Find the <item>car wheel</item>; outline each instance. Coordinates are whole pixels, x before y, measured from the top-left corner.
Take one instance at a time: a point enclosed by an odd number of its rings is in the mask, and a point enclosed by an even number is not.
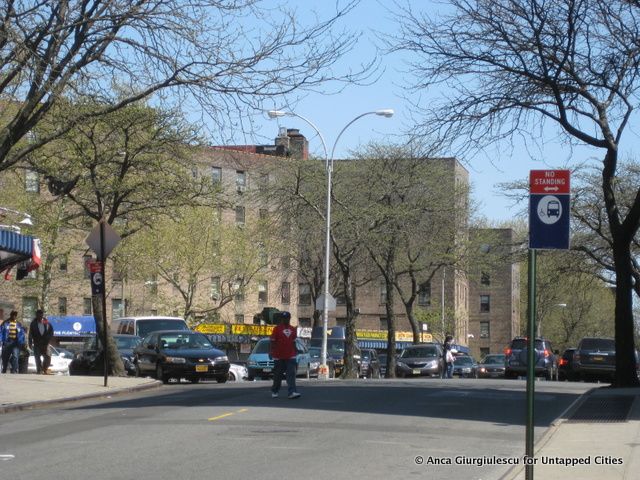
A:
[[[227,377],[225,376],[221,377],[217,377],[216,379],[217,383],[226,383],[227,381]]]
[[[158,363],[156,370],[156,379],[161,381],[165,384],[169,383],[169,379],[164,373],[161,365],[159,364]]]
[[[236,381],[236,377],[234,373],[230,371],[229,370],[228,376],[228,380],[231,381]]]
[[[255,377],[250,375],[247,377],[247,381],[254,381],[255,379]]]
[[[310,371],[309,366],[307,366],[305,378],[308,379],[306,380],[310,379]]]

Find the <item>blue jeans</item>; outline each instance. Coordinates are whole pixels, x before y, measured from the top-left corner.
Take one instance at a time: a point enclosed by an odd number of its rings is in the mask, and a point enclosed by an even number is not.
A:
[[[281,385],[283,373],[286,374],[286,379],[288,390],[288,394],[290,395],[296,391],[296,386],[295,382],[296,376],[297,364],[296,358],[290,359],[274,359],[274,375],[272,389],[272,393],[278,393]]]
[[[447,378],[449,379],[453,378],[453,374],[454,364],[453,362],[449,363],[446,363],[446,370],[445,377],[443,378]]]
[[[18,373],[19,369],[19,360],[20,348],[17,342],[12,343],[4,343],[2,351],[2,373],[6,373],[10,361],[10,369],[11,373]]]

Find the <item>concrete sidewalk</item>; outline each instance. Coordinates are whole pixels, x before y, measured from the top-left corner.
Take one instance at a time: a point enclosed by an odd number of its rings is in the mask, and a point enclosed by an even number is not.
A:
[[[630,480],[640,478],[640,389],[625,389],[595,388],[581,397],[562,417],[555,421],[535,447],[534,477],[546,480],[563,480],[570,478],[585,480]],[[524,466],[519,466],[510,471],[502,480],[525,480]]]
[[[148,378],[122,377],[108,377],[107,387],[104,386],[104,377],[92,376],[47,375],[25,374],[0,374],[0,414],[5,413],[91,398],[98,398],[158,387],[163,384],[159,381]]]

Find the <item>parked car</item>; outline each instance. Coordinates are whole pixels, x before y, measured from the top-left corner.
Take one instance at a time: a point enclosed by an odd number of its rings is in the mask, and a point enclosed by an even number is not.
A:
[[[69,364],[69,375],[102,375],[104,371],[104,360],[98,355],[96,335],[93,335],[85,340],[82,350],[76,354]],[[135,375],[135,368],[133,362],[133,349],[141,342],[141,337],[130,335],[121,335],[115,334],[113,337],[117,349],[123,362],[124,368],[128,375]]]
[[[513,378],[527,375],[528,357],[527,338],[523,337],[517,337],[512,340],[510,345],[505,351],[506,356],[505,371],[505,378]],[[535,360],[534,371],[535,376],[543,376],[548,380],[552,380],[557,378],[557,360],[551,344],[549,340],[542,338],[537,338],[533,341],[535,350],[534,355]]]
[[[478,378],[503,378],[505,374],[505,362],[506,354],[489,354],[482,359],[477,368]]]
[[[431,343],[426,344],[414,345],[404,349],[397,361],[396,370],[396,376],[400,377],[417,376],[440,376],[444,367],[442,356],[442,350],[439,344]]]
[[[242,365],[231,363],[228,374],[228,381],[240,381],[248,379],[248,371],[246,367]]]
[[[566,380],[571,381],[579,380],[580,376],[576,368],[574,360],[574,355],[576,351],[576,348],[567,348],[563,353],[558,362],[558,379],[562,381]]]
[[[310,359],[310,363],[309,368],[311,377],[318,377],[318,370],[321,363],[321,347],[310,347],[308,352]],[[327,354],[326,364],[329,370],[329,378],[335,378],[336,372],[336,367],[335,360]]]
[[[274,362],[270,355],[270,338],[263,338],[257,342],[249,357],[247,364],[248,370],[248,379],[252,381],[256,378],[271,378],[273,375]],[[306,376],[308,379],[310,375],[310,358],[308,350],[304,343],[301,339],[296,338],[297,360],[297,376]]]
[[[467,355],[456,355],[455,359],[453,371],[453,376],[458,376],[462,378],[478,378],[477,369],[477,363],[475,359],[471,356]]]
[[[134,362],[137,376],[151,375],[167,384],[171,378],[178,379],[185,378],[192,383],[197,383],[202,379],[210,378],[214,379],[219,383],[227,382],[230,364],[226,355],[220,350],[215,348],[206,336],[198,332],[179,330],[154,332],[143,339],[134,349]]]
[[[359,375],[364,378],[381,378],[381,374],[379,358],[376,350],[372,349],[361,349],[360,356],[359,364],[360,366]]]
[[[579,343],[573,357],[576,375],[582,380],[589,381],[601,380],[612,381],[615,373],[616,355],[615,341],[611,338],[589,337],[584,337]]]
[[[49,345],[48,352],[51,357],[51,362],[49,367],[50,373],[69,374],[69,365],[73,358],[73,354],[67,350]],[[28,373],[37,373],[35,358],[31,349],[29,349],[28,368]]]

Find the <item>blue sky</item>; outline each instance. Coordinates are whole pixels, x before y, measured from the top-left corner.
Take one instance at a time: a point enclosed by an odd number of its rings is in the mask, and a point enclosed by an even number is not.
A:
[[[349,152],[368,142],[390,140],[410,128],[411,122],[409,111],[412,101],[403,97],[407,93],[400,87],[406,67],[399,55],[381,56],[381,76],[374,84],[364,86],[352,85],[335,94],[309,93],[296,104],[295,112],[310,119],[322,133],[330,151],[339,132],[350,121],[361,113],[383,108],[395,109],[395,116],[389,119],[372,115],[363,118],[349,128],[336,147],[336,158],[349,158]],[[526,203],[515,206],[506,198],[498,193],[497,184],[527,178],[530,169],[570,168],[573,164],[584,161],[599,153],[583,149],[572,150],[555,139],[552,132],[548,132],[543,145],[530,143],[530,139],[516,139],[513,147],[498,144],[472,158],[460,158],[469,172],[474,200],[479,203],[478,214],[495,223],[509,220],[519,216],[526,210]],[[349,62],[372,58],[376,53],[376,44],[380,43],[374,32],[379,31],[393,33],[397,26],[391,21],[388,10],[392,5],[391,1],[363,0],[349,15],[343,27],[363,33],[356,48],[345,60],[342,66],[346,68]],[[311,128],[299,119],[287,117],[276,120],[268,120],[266,114],[256,114],[258,134],[246,139],[268,144],[277,135],[278,127],[297,128],[310,140],[310,150],[313,155],[323,156],[321,143]],[[314,1],[292,0],[286,3],[305,19],[312,9],[321,16],[330,14],[335,8],[335,1]],[[412,5],[432,9],[432,2],[412,0]],[[273,108],[282,108],[283,104],[274,99]],[[425,94],[438,95],[437,90]],[[451,151],[442,153],[451,156]]]

